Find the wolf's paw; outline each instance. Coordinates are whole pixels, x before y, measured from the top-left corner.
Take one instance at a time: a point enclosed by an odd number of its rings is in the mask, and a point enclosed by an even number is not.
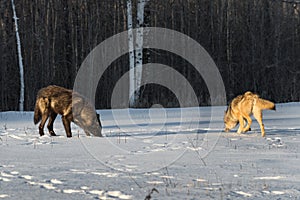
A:
[[[50,135],[53,136],[57,136],[54,131],[50,131]]]
[[[252,128],[247,128],[249,129],[244,129],[243,131],[244,133],[252,130],[250,129]]]

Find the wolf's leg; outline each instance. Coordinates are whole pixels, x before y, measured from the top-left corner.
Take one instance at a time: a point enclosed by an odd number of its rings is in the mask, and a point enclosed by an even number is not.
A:
[[[89,132],[84,130],[87,136],[90,136],[90,133]]]
[[[245,118],[244,121],[245,125],[247,122],[247,120]],[[246,131],[251,131],[251,128],[250,128]]]
[[[244,119],[242,115],[239,115],[238,117],[239,123],[239,127],[237,133],[239,133],[239,134],[243,132],[244,126]]]
[[[250,127],[252,123],[252,120],[250,116],[244,113],[243,112],[243,116],[247,122],[247,126],[243,129],[243,132],[247,132],[247,131],[251,130]]]
[[[57,116],[57,114],[53,112],[52,112],[49,117],[49,119],[47,127],[51,136],[56,136],[56,135],[53,129],[53,125],[55,120]]]
[[[71,128],[70,124],[71,122],[68,118],[67,116],[62,116],[62,119],[65,130],[67,137],[72,137]]]
[[[44,135],[44,131],[43,130],[46,122],[48,118],[48,114],[49,116],[48,112],[44,112],[42,115],[42,119],[40,124],[39,127],[39,132],[40,136],[43,136]]]
[[[260,110],[255,110],[253,113],[254,116],[257,121],[258,122],[260,126],[261,132],[262,137],[265,137],[265,132],[264,125],[262,121],[262,111]]]

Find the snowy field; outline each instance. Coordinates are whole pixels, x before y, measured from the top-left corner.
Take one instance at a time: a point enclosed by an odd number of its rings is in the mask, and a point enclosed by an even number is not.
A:
[[[223,116],[225,107],[209,107],[178,109],[167,109],[133,110],[100,110],[103,131],[105,138],[87,137],[79,127],[72,125],[73,137],[67,139],[60,118],[56,119],[54,129],[59,136],[50,138],[48,134],[40,138],[37,126],[33,124],[33,113],[4,112],[0,114],[0,199],[153,199],[289,199],[300,199],[300,103],[289,103],[287,104],[277,104],[277,111],[264,111],[264,122],[266,130],[266,138],[261,138],[258,123],[253,119],[252,131],[238,136],[234,131],[227,133],[222,132],[223,126]]]

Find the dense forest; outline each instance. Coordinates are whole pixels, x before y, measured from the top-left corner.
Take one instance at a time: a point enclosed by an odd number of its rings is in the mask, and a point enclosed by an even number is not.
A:
[[[144,9],[144,27],[163,27],[181,32],[192,38],[205,48],[216,64],[224,81],[228,101],[235,96],[248,90],[255,92],[268,99],[278,102],[300,101],[300,0],[255,0],[251,1],[221,0],[147,0]],[[24,110],[33,110],[36,94],[39,89],[50,84],[72,88],[77,73],[82,63],[91,50],[108,38],[128,29],[127,10],[128,0],[19,0],[15,2],[24,68],[25,94]],[[19,110],[20,86],[20,75],[14,19],[11,0],[0,0],[0,103],[0,111],[13,110]],[[162,63],[175,69],[185,77],[193,87],[201,105],[210,105],[210,96],[203,79],[186,60],[174,54],[157,49],[143,49],[143,63]],[[128,55],[122,55],[111,64],[99,81],[95,103],[98,109],[110,108],[110,100],[114,86],[120,77],[129,70]],[[154,84],[149,84],[141,88],[142,93],[135,107],[149,107],[154,104],[160,104],[166,107],[178,107],[178,102],[172,91],[165,87]],[[137,27],[137,6],[138,0],[132,0],[132,15],[133,27]]]

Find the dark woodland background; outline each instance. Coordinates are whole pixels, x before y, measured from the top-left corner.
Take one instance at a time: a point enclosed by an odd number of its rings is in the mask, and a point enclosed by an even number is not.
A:
[[[300,1],[292,0],[150,0],[145,6],[145,27],[163,27],[179,31],[193,38],[205,48],[214,60],[218,67],[224,81],[228,100],[239,94],[249,90],[253,91],[268,99],[278,102],[300,101]],[[20,0],[15,1],[20,33],[25,76],[25,110],[33,110],[36,94],[39,89],[50,84],[54,84],[72,88],[78,70],[81,64],[90,51],[103,41],[117,33],[127,30],[127,7],[126,0]],[[19,104],[20,79],[12,9],[10,0],[0,0],[0,101],[0,111],[13,110],[18,110]],[[184,59],[166,52],[152,49],[144,51],[144,63],[154,62],[165,64],[174,68],[187,78],[196,92],[201,106],[210,104],[209,94],[205,84],[201,77]],[[115,84],[121,76],[129,70],[128,55],[124,55],[115,61],[109,68],[99,82],[96,98],[96,105],[98,109],[110,108],[110,101],[111,93]],[[173,93],[166,88],[156,85],[146,85],[142,90],[142,97],[136,107],[147,107],[157,103],[167,107],[177,107],[178,103]],[[136,0],[132,0],[134,28],[136,23]]]

